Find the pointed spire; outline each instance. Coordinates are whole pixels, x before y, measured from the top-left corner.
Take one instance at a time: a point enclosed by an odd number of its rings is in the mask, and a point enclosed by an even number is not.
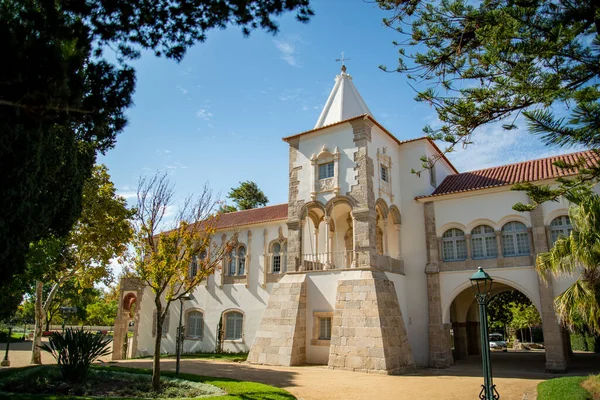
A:
[[[372,115],[366,104],[352,82],[352,77],[346,73],[346,67],[344,63],[345,59],[343,58],[338,61],[342,61],[341,74],[336,76],[335,80],[335,84],[323,109],[314,128],[319,128],[337,122],[351,118],[359,115],[366,114]]]

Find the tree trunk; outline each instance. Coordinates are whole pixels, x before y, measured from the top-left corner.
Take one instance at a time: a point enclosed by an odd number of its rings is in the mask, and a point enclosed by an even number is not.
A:
[[[45,326],[45,330],[48,331],[50,330],[49,326],[51,321],[51,319],[47,317],[46,316]]]
[[[530,342],[532,343],[534,342],[533,337],[532,326],[529,326],[530,336]]]
[[[154,391],[156,392],[160,391],[161,386],[160,381],[161,370],[160,365],[160,355],[162,335],[162,327],[163,323],[162,312],[162,305],[158,294],[155,299],[156,311],[155,345],[153,361],[152,380],[152,386]]]
[[[35,322],[34,335],[32,347],[31,364],[42,364],[41,359],[41,351],[39,347],[37,347],[41,345],[42,331],[42,326],[44,322],[45,313],[43,309],[42,303],[43,289],[43,283],[39,281],[36,284],[35,309]]]
[[[520,331],[521,340],[522,344],[524,342],[523,335],[523,330],[522,328],[518,331]]]

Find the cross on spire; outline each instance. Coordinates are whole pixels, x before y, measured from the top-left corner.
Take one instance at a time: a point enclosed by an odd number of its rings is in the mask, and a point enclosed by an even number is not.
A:
[[[345,61],[350,60],[350,59],[345,57],[345,53],[343,50],[341,53],[341,58],[336,59],[336,62],[341,62],[342,64],[341,69],[345,74],[346,70]]]

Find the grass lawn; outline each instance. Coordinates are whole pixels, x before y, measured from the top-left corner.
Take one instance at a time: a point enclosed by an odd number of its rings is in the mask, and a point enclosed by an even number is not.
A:
[[[556,378],[540,383],[537,388],[538,395],[537,400],[595,400],[600,399],[600,375],[580,376]]]
[[[248,353],[192,353],[190,354],[182,354],[181,357],[183,359],[200,359],[223,360],[227,360],[235,362],[243,362],[247,360]],[[173,354],[162,354],[160,359],[169,358],[174,358],[177,356]],[[154,357],[150,354],[149,356],[139,357],[135,357],[141,359],[150,359]]]
[[[296,398],[285,390],[259,383],[244,381],[240,381],[224,378],[219,378],[180,373],[178,378],[213,385],[225,391],[228,395],[208,397],[202,397],[202,399],[219,400],[230,400],[234,399],[253,400],[292,400]],[[31,400],[71,400],[92,399],[89,397],[44,395],[8,394],[0,393],[0,399]],[[122,367],[93,367],[99,370],[108,370],[144,374],[151,374],[151,370],[145,369]],[[12,368],[8,369],[0,370],[0,380],[3,378],[23,370],[23,368]],[[162,372],[163,376],[171,377],[175,376],[174,372]],[[36,367],[24,367],[27,368],[38,368]],[[126,399],[129,400],[138,400],[136,399]]]

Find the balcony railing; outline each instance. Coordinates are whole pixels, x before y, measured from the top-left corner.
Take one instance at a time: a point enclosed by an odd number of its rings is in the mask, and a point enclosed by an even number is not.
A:
[[[347,251],[335,251],[327,253],[315,253],[303,254],[302,266],[303,265],[305,271],[317,271],[331,269],[344,269],[351,268],[353,260],[353,250]]]

